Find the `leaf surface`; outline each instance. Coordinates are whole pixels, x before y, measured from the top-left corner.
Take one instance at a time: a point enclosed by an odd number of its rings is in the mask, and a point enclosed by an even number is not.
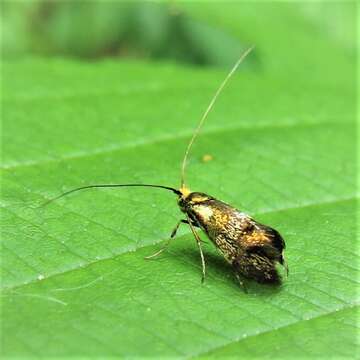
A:
[[[72,356],[183,357],[234,356],[274,358],[298,356],[318,358],[354,356],[356,349],[359,261],[358,247],[354,246],[356,237],[355,106],[355,60],[322,31],[312,29],[304,19],[285,7],[293,19],[300,43],[290,54],[291,40],[275,27],[272,36],[280,41],[278,51],[271,51],[263,29],[254,30],[255,56],[261,59],[261,65],[240,70],[223,93],[194,147],[188,166],[188,181],[192,189],[206,192],[253,215],[260,221],[278,229],[286,240],[290,275],[279,290],[250,283],[248,295],[240,290],[229,267],[211,244],[203,244],[208,268],[205,285],[200,285],[200,261],[195,242],[185,225],[164,255],[153,261],[145,261],[144,257],[156,251],[168,237],[180,214],[173,194],[149,189],[129,189],[84,191],[40,209],[38,205],[65,190],[86,184],[142,182],[178,186],[180,165],[184,150],[198,119],[226,72],[220,70],[191,68],[169,63],[117,62],[110,60],[89,64],[69,60],[32,58],[3,64],[2,245],[2,354],[8,356]],[[209,10],[201,14],[193,7],[193,16],[217,17]],[[213,156],[211,161],[202,161],[206,154]]]

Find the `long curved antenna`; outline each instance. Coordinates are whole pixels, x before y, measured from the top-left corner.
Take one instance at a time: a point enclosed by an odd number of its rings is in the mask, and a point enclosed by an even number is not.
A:
[[[173,192],[177,195],[181,195],[180,191],[174,188],[166,186],[149,184],[98,184],[96,185],[89,185],[76,188],[73,189],[65,192],[51,199],[50,199],[41,205],[41,206],[45,206],[52,202],[70,194],[81,190],[93,188],[105,188],[126,187],[149,187],[165,189]]]
[[[217,90],[210,103],[203,115],[190,141],[186,149],[182,164],[181,171],[181,190],[185,185],[185,171],[188,155],[193,144],[195,140],[201,129],[204,122],[214,105],[219,95],[222,91],[226,84],[238,67],[250,52],[253,50],[254,46],[252,46],[245,51],[238,60],[230,71]]]

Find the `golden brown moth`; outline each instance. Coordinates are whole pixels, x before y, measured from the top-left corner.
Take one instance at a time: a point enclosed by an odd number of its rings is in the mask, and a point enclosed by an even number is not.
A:
[[[45,205],[64,196],[77,191],[93,188],[144,187],[161,188],[175,193],[178,197],[178,205],[184,216],[176,225],[172,232],[168,241],[163,248],[146,259],[154,258],[164,251],[167,246],[174,237],[181,223],[188,224],[199,248],[202,266],[202,281],[204,281],[206,269],[205,260],[202,249],[201,240],[195,228],[200,228],[220,251],[233,268],[240,285],[243,285],[242,278],[253,279],[259,283],[281,284],[281,277],[276,268],[278,262],[288,270],[284,257],[285,243],[278,231],[266,225],[261,224],[245,213],[211,196],[201,192],[192,192],[185,184],[185,172],[187,161],[191,148],[216,100],[228,81],[240,64],[251,51],[252,47],[244,52],[220,85],[203,115],[186,149],[181,168],[181,185],[179,189],[168,186],[149,184],[101,184],[79,187],[68,191],[46,202]]]

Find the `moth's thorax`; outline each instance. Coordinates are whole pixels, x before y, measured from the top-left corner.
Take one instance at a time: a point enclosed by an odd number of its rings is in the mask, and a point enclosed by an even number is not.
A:
[[[201,226],[205,231],[216,230],[221,231],[222,228],[226,232],[228,226],[240,226],[240,223],[246,222],[249,218],[246,214],[241,212],[227,204],[216,199],[204,193],[198,192],[189,192],[191,193],[184,194],[179,198],[178,202],[180,209],[191,217],[196,219],[197,224]]]

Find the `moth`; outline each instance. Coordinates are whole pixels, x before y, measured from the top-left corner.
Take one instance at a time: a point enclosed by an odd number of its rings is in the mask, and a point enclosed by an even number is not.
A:
[[[68,191],[46,202],[46,204],[77,191],[93,188],[144,187],[158,188],[173,192],[177,197],[177,203],[184,216],[177,223],[164,247],[146,259],[154,258],[164,251],[176,234],[180,224],[184,223],[189,226],[198,246],[202,267],[202,282],[204,281],[206,272],[205,258],[202,249],[202,242],[196,229],[201,229],[215,246],[220,250],[226,260],[232,267],[240,285],[244,286],[243,279],[250,279],[260,283],[265,283],[277,285],[281,283],[281,276],[276,267],[277,263],[283,265],[288,273],[288,269],[284,256],[285,244],[284,240],[277,230],[258,222],[250,216],[230,205],[202,192],[192,192],[185,184],[185,171],[187,163],[187,159],[193,144],[201,129],[208,115],[226,84],[241,63],[253,48],[251,47],[244,52],[220,85],[203,115],[186,149],[181,168],[181,185],[179,189],[173,187],[160,185],[135,183],[131,184],[102,184],[83,186]]]

